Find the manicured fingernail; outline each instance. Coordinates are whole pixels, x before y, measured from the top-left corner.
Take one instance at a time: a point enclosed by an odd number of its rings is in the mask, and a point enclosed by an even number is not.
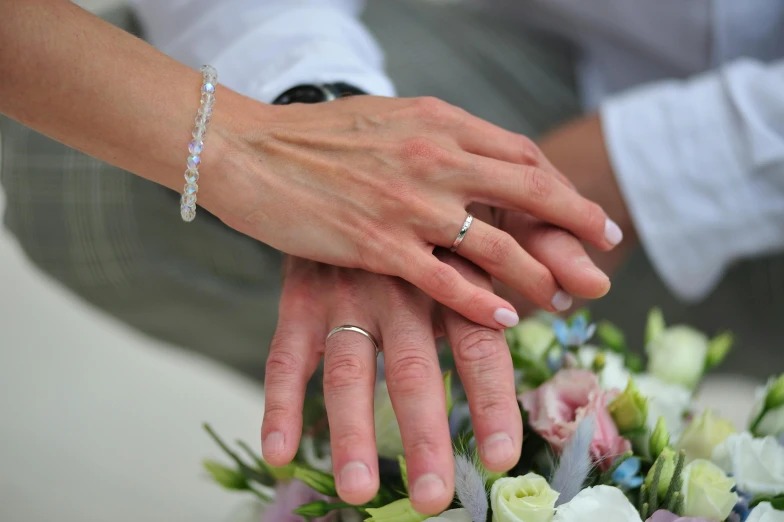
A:
[[[558,311],[564,311],[570,308],[573,303],[573,299],[570,295],[563,291],[559,289],[553,297],[551,302],[554,308]]]
[[[435,474],[430,473],[422,476],[417,480],[411,493],[411,497],[414,502],[422,504],[426,504],[442,498],[446,493],[446,487],[444,481]]]
[[[498,308],[494,313],[494,319],[500,324],[506,327],[512,327],[516,326],[519,322],[519,316],[513,311],[503,308]]]
[[[274,456],[283,452],[285,439],[283,433],[278,431],[276,431],[268,434],[262,443],[263,454],[267,456]]]
[[[482,455],[487,463],[491,465],[502,465],[506,463],[514,457],[514,449],[511,437],[505,433],[496,433],[486,439],[482,446]]]
[[[613,245],[617,245],[622,241],[623,237],[623,233],[619,226],[615,222],[608,218],[605,224],[605,237],[607,241]]]
[[[340,475],[340,488],[343,493],[351,493],[364,490],[371,486],[371,480],[370,471],[367,465],[362,462],[356,461],[346,464],[342,469]]]

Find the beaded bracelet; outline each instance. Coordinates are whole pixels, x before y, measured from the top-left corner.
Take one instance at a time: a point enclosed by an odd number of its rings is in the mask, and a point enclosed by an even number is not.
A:
[[[189,144],[189,155],[187,159],[188,168],[184,175],[186,182],[181,199],[181,217],[186,223],[195,220],[199,174],[199,166],[201,162],[201,156],[204,146],[204,141],[213,110],[215,99],[214,95],[217,84],[217,72],[215,68],[209,65],[203,65],[200,70],[203,75],[203,81],[201,89],[201,105],[195,120],[195,127],[192,133],[193,140]]]

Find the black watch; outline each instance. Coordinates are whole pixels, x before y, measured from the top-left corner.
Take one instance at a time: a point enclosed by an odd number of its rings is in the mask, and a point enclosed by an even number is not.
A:
[[[306,84],[296,86],[286,91],[274,100],[273,104],[278,105],[286,105],[294,103],[306,103],[310,104],[331,101],[341,98],[350,96],[367,94],[360,89],[348,84],[340,83],[318,84]]]

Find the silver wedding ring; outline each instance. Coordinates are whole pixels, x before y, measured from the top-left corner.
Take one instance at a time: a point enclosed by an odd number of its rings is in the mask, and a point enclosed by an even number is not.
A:
[[[469,213],[466,218],[464,223],[461,229],[449,250],[452,252],[456,252],[466,235],[473,221],[473,215]]]
[[[328,340],[334,335],[340,332],[345,331],[353,332],[358,333],[364,336],[371,341],[374,347],[377,355],[380,350],[379,344],[375,338],[371,333],[364,329],[356,326],[350,325],[342,325],[334,328],[327,334],[326,340]]]

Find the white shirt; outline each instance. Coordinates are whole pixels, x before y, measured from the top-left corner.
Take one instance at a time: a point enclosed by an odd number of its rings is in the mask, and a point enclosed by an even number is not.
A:
[[[584,50],[579,70],[585,108],[600,110],[611,162],[644,246],[662,278],[683,299],[700,299],[718,282],[728,265],[742,258],[784,250],[784,2],[778,0],[519,0],[510,8],[522,22],[540,24],[574,40]],[[394,95],[393,85],[384,74],[382,52],[358,19],[362,0],[133,0],[151,41],[165,52],[193,67],[209,62],[217,67],[224,85],[267,103],[294,84],[313,82],[346,81],[377,95]],[[488,4],[509,7],[509,0],[484,0]]]

